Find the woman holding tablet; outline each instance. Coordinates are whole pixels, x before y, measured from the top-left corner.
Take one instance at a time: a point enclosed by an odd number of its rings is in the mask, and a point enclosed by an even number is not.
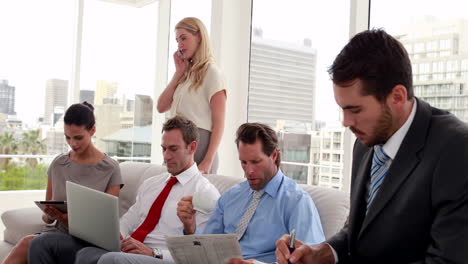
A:
[[[123,185],[120,169],[118,162],[114,160],[96,148],[92,143],[91,139],[96,130],[93,106],[86,102],[82,102],[84,103],[71,105],[67,110],[64,117],[64,132],[66,140],[72,150],[67,153],[61,154],[52,161],[47,172],[48,176],[48,180],[45,200],[66,201],[66,191],[65,187],[66,181],[74,182],[113,195],[118,196]],[[67,232],[68,220],[67,214],[60,211],[52,206],[47,206],[41,219],[49,226],[52,225],[53,227],[44,228],[44,232],[55,231]],[[21,239],[6,258],[3,264],[22,263],[27,263],[27,253],[30,242],[35,235],[29,235]]]

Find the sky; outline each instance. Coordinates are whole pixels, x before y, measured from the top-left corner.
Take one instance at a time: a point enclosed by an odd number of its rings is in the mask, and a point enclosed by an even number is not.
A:
[[[74,35],[75,0],[0,0],[0,8],[3,12],[0,18],[0,79],[7,79],[11,85],[16,87],[16,110],[20,119],[31,123],[44,113],[45,84],[47,79],[56,78],[69,80],[71,76]],[[157,12],[158,3],[154,3],[143,8],[136,8],[95,0],[85,0],[82,53],[81,89],[94,89],[96,80],[118,81],[120,93],[126,93],[130,98],[135,94],[153,94],[156,48]],[[332,121],[337,119],[339,110],[334,102],[331,82],[326,70],[348,39],[349,1],[341,0],[314,1],[310,0],[253,0],[252,26],[263,28],[263,38],[289,43],[300,44],[305,37],[311,39],[313,48],[317,49],[316,119]],[[442,18],[467,18],[468,1],[462,0],[395,0],[391,1],[373,0],[371,4],[371,27],[382,27],[395,34],[400,30],[401,25],[413,22],[424,16],[434,16]],[[173,0],[171,6],[171,29],[177,21],[186,16],[197,16],[210,28],[210,14],[211,0]],[[174,39],[173,30],[170,30],[170,51],[177,48]],[[173,71],[173,59],[169,59],[169,77]]]

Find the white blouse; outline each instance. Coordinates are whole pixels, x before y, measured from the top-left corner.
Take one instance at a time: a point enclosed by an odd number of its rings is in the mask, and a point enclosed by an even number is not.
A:
[[[204,79],[200,87],[196,89],[189,89],[191,82],[189,78],[183,83],[178,85],[173,96],[173,100],[170,111],[170,118],[171,118],[177,115],[181,115],[194,122],[197,127],[210,131],[212,130],[212,124],[210,102],[213,95],[219,91],[226,90],[224,78],[220,70],[215,64],[211,63],[208,68]]]

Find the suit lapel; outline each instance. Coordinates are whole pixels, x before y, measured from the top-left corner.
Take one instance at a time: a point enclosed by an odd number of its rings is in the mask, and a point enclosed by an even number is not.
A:
[[[366,205],[367,183],[369,181],[370,173],[370,169],[372,161],[373,153],[373,149],[369,147],[364,154],[359,164],[357,164],[358,168],[355,181],[356,184],[352,193],[354,195],[351,197],[350,220],[350,240],[354,242],[361,229],[362,223],[364,217]]]
[[[430,123],[431,111],[430,106],[426,103],[416,99],[418,103],[415,117],[390,167],[388,173],[383,182],[376,197],[373,200],[366,217],[365,218],[358,238],[362,236],[363,233],[372,221],[375,219],[385,206],[393,197],[420,161],[419,152],[424,146],[429,124]]]

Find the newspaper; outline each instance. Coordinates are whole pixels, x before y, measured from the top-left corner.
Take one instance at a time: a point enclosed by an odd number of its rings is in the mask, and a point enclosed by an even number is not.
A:
[[[176,264],[219,264],[224,263],[231,258],[242,258],[242,254],[240,248],[237,238],[235,234],[215,234],[211,235],[191,235],[168,237],[166,239],[167,246]]]

